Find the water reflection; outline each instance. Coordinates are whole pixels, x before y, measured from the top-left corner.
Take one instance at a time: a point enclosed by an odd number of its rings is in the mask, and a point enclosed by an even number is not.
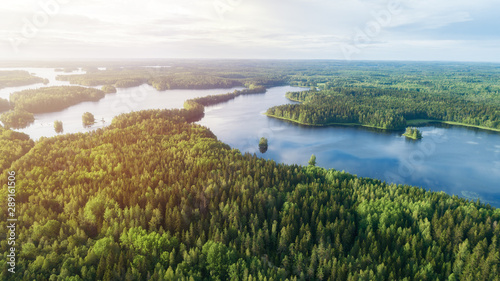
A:
[[[285,92],[303,90],[303,88],[284,86],[269,89],[266,94],[241,96],[226,103],[206,108],[204,117],[198,123],[211,129],[220,140],[243,152],[255,153],[264,158],[283,163],[307,165],[311,153],[317,155],[317,166],[343,170],[359,176],[377,178],[386,181],[419,186],[436,191],[443,191],[461,196],[477,197],[500,208],[500,134],[483,130],[439,124],[418,128],[422,131],[423,139],[418,141],[411,141],[402,136],[402,132],[391,132],[370,128],[337,126],[329,127],[307,127],[267,117],[263,114],[269,107],[292,102],[285,98]],[[30,127],[20,130],[28,134],[34,139],[56,135],[53,122],[60,119],[63,123],[64,133],[84,132],[109,125],[113,117],[122,113],[147,109],[174,108],[181,108],[185,100],[197,97],[231,92],[239,88],[204,90],[171,90],[160,93],[147,84],[135,88],[118,89],[117,93],[107,95],[98,102],[84,102],[59,112],[35,115],[35,123]],[[58,74],[50,69],[26,69],[43,78],[49,78],[50,84],[42,86],[67,85],[68,82],[56,81],[50,78]],[[91,112],[98,122],[89,128],[83,128],[81,116],[87,111]],[[0,90],[0,98],[20,89],[41,87],[39,84],[25,87],[8,88]],[[268,138],[269,146],[264,155],[259,149],[258,143],[261,137]]]
[[[28,134],[31,138],[36,140],[43,136],[48,137],[56,135],[53,125],[54,121],[59,120],[63,122],[64,132],[69,133],[85,132],[108,126],[114,117],[120,114],[135,111],[168,108],[166,109],[182,108],[185,100],[203,96],[212,95],[234,91],[242,88],[222,89],[200,90],[172,90],[160,92],[149,85],[144,84],[140,86],[126,89],[117,89],[117,93],[106,94],[104,98],[96,102],[84,102],[70,107],[58,112],[39,114],[35,114],[35,120],[34,124],[26,128],[17,130]],[[82,125],[82,114],[88,111],[94,115],[96,123],[88,128]]]
[[[30,89],[35,89],[43,87],[57,86],[61,86],[70,85],[69,81],[60,81],[56,80],[56,76],[59,75],[78,74],[82,74],[86,72],[80,69],[72,72],[58,72],[54,70],[56,69],[50,68],[1,68],[0,70],[4,71],[15,70],[20,70],[27,71],[32,74],[38,77],[44,78],[49,80],[49,84],[40,83],[24,86],[15,87],[11,87],[0,89],[0,98],[9,99],[10,94],[15,92]]]
[[[290,103],[283,95],[288,91],[297,91],[301,88],[285,87],[270,88],[264,96],[243,96],[224,104],[207,108],[205,117],[199,123],[208,127],[217,135],[220,140],[244,152],[255,153],[264,158],[284,163],[306,165],[311,154],[316,154],[318,166],[343,170],[359,176],[376,178],[390,182],[415,185],[436,191],[443,191],[461,196],[474,192],[478,194],[482,201],[500,207],[500,134],[493,132],[439,124],[418,128],[422,131],[423,139],[417,141],[409,140],[398,132],[385,131],[371,128],[338,126],[326,127],[312,127],[297,125],[290,122],[269,118],[262,114],[271,106]],[[269,149],[264,155],[256,145],[262,135],[269,140]]]

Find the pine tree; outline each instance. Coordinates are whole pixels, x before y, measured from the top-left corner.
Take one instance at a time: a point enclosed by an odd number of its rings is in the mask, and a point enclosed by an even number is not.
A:
[[[309,165],[311,166],[315,166],[316,164],[316,156],[313,154],[312,154],[308,162]]]

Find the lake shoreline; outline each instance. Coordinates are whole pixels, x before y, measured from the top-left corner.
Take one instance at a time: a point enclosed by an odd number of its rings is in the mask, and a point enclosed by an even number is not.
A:
[[[306,123],[287,118],[283,117],[279,117],[275,115],[269,114],[267,112],[263,114],[269,117],[282,120],[289,121],[296,124],[312,127],[324,127],[335,126],[340,125],[338,126],[355,127],[362,127],[378,129],[389,131],[400,131],[402,130],[397,130],[385,129],[381,127],[374,126],[361,124],[359,123],[336,123],[318,124],[314,124]]]
[[[273,118],[292,122],[298,124],[306,126],[315,127],[342,126],[355,127],[362,127],[373,128],[388,131],[392,131],[396,132],[401,131],[404,129],[389,129],[381,127],[369,125],[358,123],[336,123],[318,124],[314,124],[306,123],[291,119],[290,118],[280,117],[266,112],[264,115]],[[500,132],[500,129],[490,128],[482,126],[479,126],[462,123],[450,121],[435,120],[429,119],[414,119],[412,120],[407,120],[406,123],[407,126],[423,126],[435,124],[444,124],[472,128],[488,131],[495,132]],[[296,102],[300,102],[300,101],[286,97],[291,101]]]

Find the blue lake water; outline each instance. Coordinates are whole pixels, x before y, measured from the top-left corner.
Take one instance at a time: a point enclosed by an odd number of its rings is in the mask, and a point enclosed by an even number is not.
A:
[[[292,102],[285,98],[285,92],[302,90],[302,88],[285,86],[271,88],[264,94],[241,96],[231,101],[206,108],[204,118],[198,123],[211,129],[220,140],[243,152],[255,153],[261,157],[283,163],[306,165],[312,153],[317,156],[317,166],[341,170],[364,177],[370,177],[392,182],[419,186],[435,191],[441,191],[469,198],[479,198],[484,202],[500,207],[500,133],[454,126],[428,126],[419,128],[423,134],[423,139],[418,141],[407,140],[400,132],[386,132],[364,128],[338,126],[334,127],[306,127],[268,117],[262,114],[270,107]],[[98,102],[87,102],[76,105],[59,112],[35,115],[36,120],[34,124],[27,128],[19,130],[28,134],[34,139],[56,135],[53,128],[53,121],[62,120],[65,133],[84,132],[109,125],[114,116],[132,111],[161,108],[181,108],[185,100],[197,97],[231,92],[235,89],[190,90],[172,90],[159,92],[147,84],[135,88],[120,89],[114,94],[108,94]],[[29,88],[59,85],[68,85],[68,83],[54,80],[56,73],[51,69],[26,69],[51,81],[48,85],[36,85],[4,89],[0,90],[0,97],[7,98],[11,92]],[[84,128],[81,121],[81,115],[87,111],[92,112],[98,122],[90,128]],[[265,154],[259,153],[258,142],[261,136],[268,138],[269,148]]]
[[[307,127],[268,117],[262,114],[271,106],[292,103],[283,96],[288,91],[297,91],[301,88],[285,87],[270,88],[265,95],[242,96],[226,103],[206,108],[205,117],[198,123],[208,127],[217,135],[220,140],[241,151],[255,153],[261,157],[289,164],[295,163],[306,165],[312,153],[317,156],[317,166],[342,170],[359,176],[376,178],[390,182],[415,185],[436,191],[443,191],[465,197],[476,198],[495,206],[500,206],[500,133],[455,126],[433,126],[419,127],[423,135],[423,139],[418,141],[408,140],[398,132],[388,132],[358,127]],[[261,136],[268,138],[269,148],[265,154],[259,153],[258,142]]]

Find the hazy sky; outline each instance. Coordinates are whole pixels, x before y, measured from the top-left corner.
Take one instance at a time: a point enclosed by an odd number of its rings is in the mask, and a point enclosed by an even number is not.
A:
[[[490,61],[500,62],[500,20],[497,15],[499,0],[267,0],[142,0],[15,0],[0,3],[0,35],[2,39],[0,59],[63,58],[255,58],[302,59],[437,60]]]

